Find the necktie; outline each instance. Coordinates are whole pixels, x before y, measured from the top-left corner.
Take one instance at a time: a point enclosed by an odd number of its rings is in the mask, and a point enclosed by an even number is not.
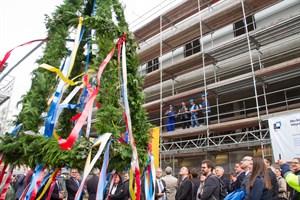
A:
[[[79,181],[78,180],[74,178],[75,183],[76,181],[77,186],[79,186]]]
[[[162,200],[166,200],[165,199],[164,187],[160,179],[158,181],[159,185],[158,183],[160,191],[162,194],[163,192],[163,196],[161,198]]]

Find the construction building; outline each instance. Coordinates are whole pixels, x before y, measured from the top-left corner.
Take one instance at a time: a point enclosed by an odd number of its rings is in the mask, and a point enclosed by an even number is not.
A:
[[[174,6],[133,32],[139,45],[138,56],[142,63],[140,70],[141,75],[146,78],[143,87],[146,98],[144,106],[148,111],[150,122],[161,129],[160,154],[161,167],[172,166],[177,173],[180,166],[199,167],[202,159],[210,159],[227,170],[233,171],[234,162],[238,162],[246,155],[268,157],[272,158],[272,149],[268,123],[268,117],[274,113],[295,111],[300,108],[300,0],[186,0]],[[176,118],[175,131],[166,132],[166,118],[165,113],[171,103],[177,112],[184,100],[189,106],[189,99],[194,98],[197,104],[201,104],[201,94],[205,94],[210,104],[211,112],[204,115],[199,114],[200,126],[192,128],[182,129],[180,118]],[[204,118],[211,123],[204,125]]]
[[[9,111],[10,103],[13,89],[15,80],[15,77],[9,75],[4,77],[4,76],[5,75],[1,74],[4,69],[7,65],[5,63],[4,67],[1,68],[0,75],[1,79],[0,84],[0,134],[2,134],[8,131],[8,122],[7,122]]]

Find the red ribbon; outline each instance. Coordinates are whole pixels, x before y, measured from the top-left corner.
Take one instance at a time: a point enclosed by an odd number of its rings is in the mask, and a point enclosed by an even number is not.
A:
[[[8,165],[4,165],[4,166],[1,172],[0,177],[0,183],[2,183],[2,180],[4,176],[7,166]]]
[[[86,104],[84,109],[82,113],[70,134],[67,139],[59,138],[59,144],[61,148],[62,149],[66,150],[70,150],[77,139],[79,135],[79,133],[83,125],[87,119],[90,110],[93,106],[94,101],[99,91],[100,87],[100,80],[103,72],[108,62],[109,62],[113,55],[115,50],[114,46],[111,51],[100,65],[97,77],[98,84],[96,88],[92,90],[91,86],[89,84],[87,86],[92,93],[87,103]],[[120,43],[121,45],[125,38],[126,33],[118,40],[117,45],[118,43],[118,48],[119,50],[119,45]],[[88,83],[86,77],[83,79]]]
[[[2,67],[8,58],[9,58],[12,51],[17,48],[23,46],[30,44],[34,42],[49,40],[51,38],[49,37],[48,37],[44,39],[39,39],[30,41],[23,44],[17,46],[12,49],[6,53],[3,59],[0,63],[0,68]]]
[[[8,190],[9,184],[10,186],[11,176],[12,178],[13,167],[11,167],[11,169],[7,172],[8,174],[7,173],[7,178],[5,182],[5,184],[2,190],[1,197],[0,195],[0,200],[5,200],[5,197]]]
[[[60,170],[57,170],[54,175],[52,179],[51,185],[47,196],[46,199],[46,200],[50,200],[51,197],[54,189],[54,187],[56,183],[56,178]]]
[[[46,168],[46,166],[44,166],[40,174],[39,175],[38,179],[34,188],[31,194],[30,199],[30,200],[34,200],[37,194],[38,190],[39,187],[42,181],[44,174],[44,172]]]

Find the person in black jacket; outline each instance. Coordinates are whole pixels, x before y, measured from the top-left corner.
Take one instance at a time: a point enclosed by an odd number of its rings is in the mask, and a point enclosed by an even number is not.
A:
[[[122,179],[121,175],[117,173],[112,180],[113,181],[113,185],[112,188],[109,188],[108,199],[113,200],[127,200],[126,193],[124,188],[124,184],[122,183]]]
[[[189,171],[187,167],[182,167],[180,170],[179,175],[181,176],[181,180],[177,191],[176,193],[175,200],[192,200],[193,188],[193,184],[189,178]]]
[[[125,194],[125,198],[123,199],[129,199],[130,198],[129,185],[129,174],[130,173],[126,172],[124,174],[123,182]]]
[[[80,178],[80,174],[79,174],[77,169],[76,168],[72,168],[70,172],[70,178],[66,180],[66,187],[68,194],[68,200],[74,200],[75,197],[81,183]],[[83,199],[84,191],[81,195],[80,200],[82,200]]]
[[[219,179],[212,173],[214,168],[214,165],[212,161],[208,160],[204,160],[202,161],[201,170],[202,174],[206,176],[203,189],[200,192],[198,196],[199,199],[204,200],[208,200],[212,199],[219,200],[220,194],[220,186]]]
[[[215,175],[224,183],[222,184],[226,187],[227,193],[229,190],[230,184],[230,180],[224,173],[224,168],[220,166],[216,166],[215,171]]]
[[[86,183],[88,195],[89,195],[88,200],[95,200],[96,198],[98,183],[100,174],[100,170],[97,168],[96,167],[93,171],[93,177],[86,181],[88,182]]]
[[[198,176],[198,172],[196,168],[193,168],[191,171],[192,178],[191,180],[194,186],[193,195],[193,200],[196,200],[197,198],[197,191],[200,185],[200,178]]]
[[[271,166],[272,163],[270,159],[265,158],[264,161],[265,164],[267,168],[267,172],[268,172],[272,187],[269,192],[269,199],[272,200],[278,200],[278,196],[279,186],[277,181],[276,174],[272,171]]]
[[[167,199],[166,190],[166,185],[165,181],[161,179],[163,173],[161,168],[156,168],[156,174],[155,191],[155,200],[165,200]]]

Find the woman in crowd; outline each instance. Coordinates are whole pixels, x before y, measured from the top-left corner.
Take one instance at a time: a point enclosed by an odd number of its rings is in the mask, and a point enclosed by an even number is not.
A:
[[[281,170],[280,168],[276,168],[275,171],[276,176],[279,187],[278,195],[278,199],[281,200],[286,200],[287,198],[287,184],[285,180],[281,175]]]
[[[270,180],[264,161],[261,157],[254,157],[253,160],[253,168],[248,187],[247,189],[250,190],[249,200],[269,200],[269,190],[270,190],[272,186]]]
[[[121,175],[117,173],[114,177],[112,181],[113,181],[113,185],[112,188],[109,188],[109,192],[108,197],[107,199],[114,200],[127,200],[128,198],[125,191],[124,184],[122,183],[122,179]]]

